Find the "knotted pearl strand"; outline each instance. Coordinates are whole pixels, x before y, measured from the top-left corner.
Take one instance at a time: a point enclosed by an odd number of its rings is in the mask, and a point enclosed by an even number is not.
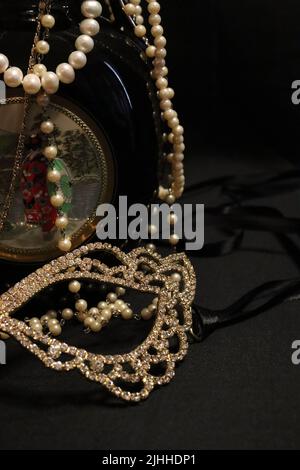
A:
[[[80,30],[82,34],[78,36],[75,42],[75,46],[76,50],[71,53],[67,62],[59,64],[56,69],[56,73],[47,70],[46,65],[39,63],[33,66],[32,73],[23,78],[23,86],[26,93],[31,94],[38,93],[42,87],[43,91],[37,97],[37,103],[43,108],[45,112],[50,100],[48,95],[52,95],[58,91],[60,83],[67,84],[71,84],[75,79],[75,71],[83,68],[87,62],[87,54],[93,50],[94,46],[94,41],[92,37],[99,33],[100,27],[98,22],[95,18],[99,17],[102,13],[102,6],[97,0],[87,0],[82,2],[81,7],[81,12],[85,18],[80,24]],[[64,233],[69,223],[67,215],[61,210],[65,202],[64,197],[60,190],[60,181],[62,176],[61,172],[55,169],[55,160],[58,154],[58,148],[53,137],[54,127],[54,123],[49,120],[42,122],[40,129],[42,133],[48,136],[48,142],[43,149],[43,155],[49,160],[49,167],[47,175],[48,181],[56,185],[56,192],[50,199],[50,204],[58,210],[58,216],[55,223],[56,228],[61,231],[61,236],[58,242],[58,248],[64,252],[70,251],[72,247],[72,240]],[[55,23],[55,19],[52,15],[44,14],[40,19],[42,26],[48,29],[54,28]],[[36,51],[40,54],[46,55],[50,49],[49,44],[43,40],[39,40],[36,44]],[[0,56],[0,70],[8,66],[8,58]],[[19,70],[14,72],[15,78],[15,85],[19,84],[17,74],[20,78],[22,72]]]
[[[153,60],[153,65],[152,76],[155,81],[158,92],[158,96],[162,113],[162,118],[167,124],[170,130],[166,140],[173,145],[173,152],[169,153],[166,158],[171,165],[171,177],[173,181],[170,190],[161,186],[158,193],[159,198],[171,205],[181,196],[184,190],[185,182],[183,161],[185,148],[184,141],[184,130],[179,121],[177,113],[173,108],[172,100],[175,95],[174,90],[170,88],[167,77],[168,75],[165,58],[167,54],[166,46],[167,42],[161,22],[161,17],[159,14],[161,8],[158,0],[146,0],[148,4],[149,22],[154,44],[150,45],[146,37],[147,32],[142,14],[141,0],[129,0],[124,7],[125,13],[132,18],[136,25],[134,29],[135,35],[139,38],[143,38],[147,45],[146,52],[147,57]],[[172,238],[172,245],[178,242],[176,237]]]

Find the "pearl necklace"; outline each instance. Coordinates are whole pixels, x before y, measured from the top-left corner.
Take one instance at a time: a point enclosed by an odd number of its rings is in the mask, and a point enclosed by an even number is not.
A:
[[[166,160],[171,164],[171,172],[169,177],[172,182],[169,190],[161,185],[158,192],[159,198],[171,205],[183,194],[185,183],[183,159],[185,147],[184,142],[184,129],[180,124],[177,113],[173,107],[172,100],[175,95],[174,90],[169,87],[168,76],[168,70],[165,59],[167,54],[166,46],[167,42],[161,22],[160,12],[161,8],[160,3],[156,0],[145,0],[148,4],[147,13],[141,5],[141,0],[129,0],[126,4],[121,0],[125,12],[132,21],[134,25],[134,32],[137,37],[143,39],[147,46],[146,51],[147,58],[152,59],[153,68],[152,75],[158,91],[158,96],[162,113],[161,117],[163,121],[167,126],[167,131],[164,136],[166,145],[172,145],[172,151],[168,151],[165,155]],[[144,17],[143,13],[148,15],[148,22],[150,26],[150,35],[153,40],[153,44],[150,44],[150,40],[147,36],[147,29],[144,23]],[[179,239],[176,235],[169,241],[174,245],[178,243]]]
[[[4,82],[9,87],[16,88],[22,85],[26,94],[35,95],[42,89],[48,94],[53,94],[57,92],[59,87],[59,83],[70,84],[75,80],[75,71],[83,68],[87,62],[86,54],[92,51],[94,47],[94,41],[92,37],[97,35],[100,30],[100,26],[96,18],[100,16],[102,12],[102,6],[97,0],[86,0],[82,2],[81,11],[85,18],[80,24],[80,30],[82,34],[78,36],[75,42],[76,49],[69,56],[68,63],[61,63],[56,67],[56,72],[48,71],[44,64],[38,63],[25,76],[20,68],[14,66],[10,66],[8,57],[0,52],[0,74],[4,74]],[[35,49],[37,54],[44,56],[50,51],[50,44],[45,40],[41,39],[36,42]],[[40,19],[41,25],[48,30],[52,29],[55,25],[55,18],[50,14],[43,14]]]

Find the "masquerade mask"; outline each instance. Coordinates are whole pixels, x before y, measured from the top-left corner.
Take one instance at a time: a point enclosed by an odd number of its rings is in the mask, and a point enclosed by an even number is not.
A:
[[[156,386],[166,384],[174,377],[176,363],[184,358],[188,350],[188,333],[192,326],[192,311],[191,307],[195,293],[195,274],[191,263],[184,254],[173,254],[164,258],[152,250],[144,248],[138,248],[127,254],[107,244],[96,243],[85,246],[44,266],[21,281],[0,297],[0,330],[17,340],[21,345],[40,359],[45,366],[58,371],[65,372],[76,369],[89,380],[98,382],[116,396],[124,400],[136,402],[145,399]],[[34,322],[27,323],[13,318],[14,314],[31,299],[43,290],[63,281],[81,281],[92,281],[98,283],[108,283],[117,287],[133,289],[137,291],[154,295],[158,298],[156,315],[153,327],[146,340],[128,354],[110,355],[99,355],[68,345],[37,329]],[[117,262],[116,266],[110,267],[98,258],[101,254],[113,255]],[[163,373],[158,376],[152,375],[151,370],[154,365],[161,366]],[[169,346],[174,338],[177,343],[177,352],[171,352]],[[80,316],[84,310],[82,301],[75,304],[81,309],[76,314]],[[100,315],[99,320],[104,325],[108,320]],[[134,385],[135,391],[127,391],[128,386]],[[118,309],[116,305],[114,316],[118,316]],[[93,258],[93,253],[97,254],[97,258]]]

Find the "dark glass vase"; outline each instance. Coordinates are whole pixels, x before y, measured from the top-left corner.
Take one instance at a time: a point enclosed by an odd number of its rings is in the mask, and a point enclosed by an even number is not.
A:
[[[143,44],[132,36],[131,27],[117,0],[112,0],[116,21],[113,25],[106,17],[100,18],[101,32],[95,39],[95,48],[88,56],[88,65],[76,73],[76,81],[70,85],[61,85],[55,99],[59,100],[93,130],[100,135],[101,149],[107,164],[106,171],[107,185],[106,202],[114,201],[120,195],[127,195],[129,202],[149,202],[157,186],[157,170],[160,144],[159,113],[154,86],[150,79],[149,66],[143,57]],[[0,0],[0,51],[9,57],[11,64],[26,70],[36,25],[35,21],[38,1],[31,0],[12,0],[8,2]],[[49,41],[51,49],[46,61],[47,68],[54,71],[60,62],[66,62],[69,55],[73,50],[76,37],[80,34],[78,24],[82,18],[80,10],[81,0],[52,0],[52,12],[56,19],[56,24],[50,35]],[[31,263],[30,255],[22,259],[17,250],[7,258],[17,262],[24,261]],[[32,261],[43,261],[53,256],[49,253],[38,257],[33,255]],[[10,92],[9,97],[22,96],[22,89]],[[83,189],[81,199],[86,197]]]

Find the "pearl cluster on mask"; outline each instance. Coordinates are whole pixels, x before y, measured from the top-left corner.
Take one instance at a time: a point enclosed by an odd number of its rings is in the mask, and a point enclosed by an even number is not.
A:
[[[94,43],[93,36],[96,36],[100,30],[100,25],[96,18],[100,16],[102,12],[102,6],[97,0],[86,0],[82,2],[81,9],[82,13],[85,18],[80,24],[80,34],[75,41],[75,50],[69,55],[68,62],[62,63],[57,66],[56,72],[48,71],[45,65],[40,63],[35,64],[28,74],[24,75],[21,69],[14,66],[10,66],[9,59],[4,54],[0,54],[0,74],[4,73],[4,82],[9,87],[15,88],[22,85],[26,94],[36,95],[42,89],[48,94],[54,94],[58,91],[60,82],[66,84],[72,83],[75,79],[75,71],[83,68],[87,62],[87,53],[91,52],[94,47]],[[42,39],[36,42],[35,46],[35,50],[37,54],[44,56],[48,54],[50,50],[50,45],[46,40]],[[55,25],[55,18],[50,14],[45,14],[40,17],[41,25],[46,29],[52,29]]]
[[[62,332],[62,328],[66,321],[76,319],[83,324],[87,332],[99,333],[110,321],[113,318],[119,317],[125,320],[130,320],[134,318],[139,318],[145,320],[150,320],[157,311],[158,298],[154,298],[149,306],[142,309],[139,315],[135,316],[128,303],[121,299],[127,292],[123,287],[117,287],[114,292],[109,292],[106,297],[106,301],[100,301],[96,307],[88,307],[88,302],[79,295],[82,285],[79,281],[75,280],[69,283],[68,288],[69,292],[75,295],[74,308],[64,308],[62,311],[50,310],[40,318],[34,317],[26,320],[33,332],[48,333],[54,337],[59,336]]]

